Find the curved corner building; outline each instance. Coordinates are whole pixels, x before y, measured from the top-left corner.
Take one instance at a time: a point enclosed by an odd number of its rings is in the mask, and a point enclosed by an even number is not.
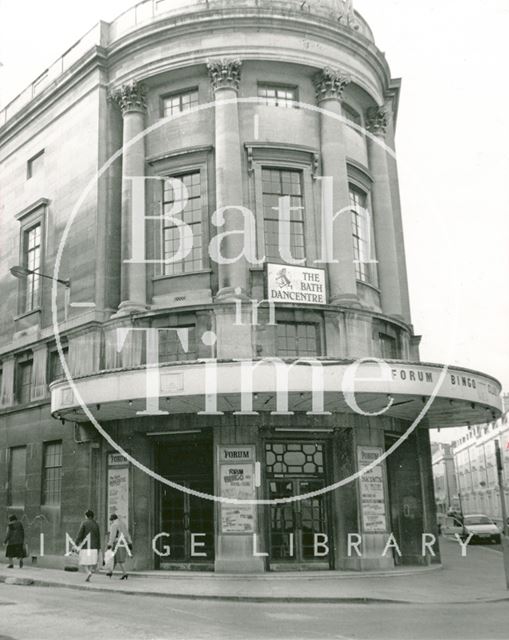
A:
[[[112,510],[126,518],[134,538],[135,568],[192,568],[245,573],[293,569],[385,570],[397,565],[439,562],[428,428],[482,422],[500,414],[499,382],[477,372],[421,362],[411,321],[394,141],[400,89],[365,20],[347,2],[286,0],[148,0],[137,5],[112,22],[97,25],[0,114],[1,281],[0,503],[25,521],[33,561],[45,565],[62,563],[66,532],[74,536],[85,508],[94,508],[103,529]],[[51,302],[54,288],[61,348],[74,384],[66,375],[56,343]],[[15,265],[29,269],[14,279],[8,270]],[[39,273],[59,276],[56,284]],[[348,479],[371,464],[361,477]]]

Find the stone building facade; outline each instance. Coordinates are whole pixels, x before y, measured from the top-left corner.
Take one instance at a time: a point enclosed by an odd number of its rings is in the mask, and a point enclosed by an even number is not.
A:
[[[432,443],[432,464],[437,515],[439,520],[451,510],[459,511],[459,504],[456,478],[455,463],[453,453],[453,444],[437,443]]]
[[[465,514],[472,513],[485,514],[500,524],[502,523],[501,500],[497,469],[495,442],[498,441],[502,455],[505,502],[509,512],[509,432],[508,413],[504,413],[502,417],[497,420],[473,426],[456,442],[452,450],[455,465],[457,486],[456,498]]]
[[[345,1],[201,0],[173,2],[142,2],[111,23],[99,23],[0,114],[1,287],[0,506],[25,520],[33,562],[61,565],[66,533],[75,534],[84,509],[93,507],[103,528],[112,509],[126,517],[133,535],[135,568],[201,568],[245,572],[310,568],[363,570],[439,561],[438,545],[422,554],[422,533],[436,533],[429,428],[475,422],[500,412],[498,381],[480,373],[421,363],[411,321],[394,141],[400,89],[365,20]],[[25,268],[25,277],[14,279],[9,271],[14,264]],[[350,478],[368,466],[363,477]]]

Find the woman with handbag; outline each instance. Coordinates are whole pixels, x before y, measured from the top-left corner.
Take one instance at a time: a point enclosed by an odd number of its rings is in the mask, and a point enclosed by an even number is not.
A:
[[[128,530],[127,526],[123,520],[119,518],[117,514],[111,514],[109,519],[111,524],[109,533],[108,548],[110,546],[114,553],[114,567],[119,566],[122,572],[121,580],[127,580],[128,575],[125,569],[125,563],[127,559],[127,555],[131,556],[132,546],[132,540]],[[106,574],[110,577],[112,576],[112,572],[110,571]],[[128,549],[125,548],[127,544]]]
[[[23,559],[26,555],[24,541],[24,529],[22,524],[15,515],[10,515],[8,519],[8,525],[4,542],[7,546],[6,551],[6,557],[9,562],[8,568],[14,568],[14,558],[19,559],[19,567],[23,569]]]
[[[94,512],[89,510],[85,512],[86,520],[81,524],[76,541],[76,548],[79,548],[79,563],[81,567],[82,565],[87,573],[86,581],[89,582],[91,578],[93,569],[96,567],[98,560],[98,554],[100,547],[100,532],[98,524],[94,519]],[[86,543],[83,548],[80,548],[84,542]]]

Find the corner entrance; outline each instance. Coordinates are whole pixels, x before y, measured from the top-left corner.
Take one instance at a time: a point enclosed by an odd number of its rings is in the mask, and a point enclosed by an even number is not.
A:
[[[269,539],[270,543],[270,570],[311,569],[330,569],[331,557],[329,550],[332,546],[329,523],[329,513],[328,494],[291,502],[270,505]],[[326,486],[325,467],[326,442],[295,442],[291,443],[267,442],[266,447],[266,469],[269,499],[283,499],[318,491]]]
[[[158,532],[167,534],[159,540],[156,546],[163,557],[156,555],[156,562],[160,569],[214,570],[214,505],[212,501],[193,496],[186,492],[163,485],[159,485],[157,502],[159,527]],[[176,442],[158,441],[156,448],[156,461],[159,474],[185,488],[206,494],[213,494],[213,455],[212,440],[200,438],[192,440],[181,440]]]

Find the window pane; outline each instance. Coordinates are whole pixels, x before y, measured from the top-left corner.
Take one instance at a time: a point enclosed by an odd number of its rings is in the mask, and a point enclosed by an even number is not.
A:
[[[47,443],[44,448],[42,504],[51,505],[59,505],[61,500],[62,453],[62,442],[54,442],[52,443]]]
[[[32,368],[32,361],[30,360],[25,362],[19,363],[17,369],[17,394],[19,403],[26,403],[30,402],[31,390]]]
[[[285,108],[293,108],[297,106],[297,92],[295,88],[290,87],[263,85],[258,85],[258,97],[263,99],[263,104],[270,106],[273,106]]]
[[[199,104],[199,99],[198,90],[194,89],[192,90],[183,92],[167,97],[163,99],[163,116],[166,117],[182,112],[188,111]]]
[[[159,362],[162,363],[187,360],[194,360],[197,358],[196,343],[196,332],[194,324],[175,328],[175,330],[167,331],[160,330],[158,333],[159,337]],[[179,337],[177,329],[183,332]],[[188,344],[185,344],[186,336]]]
[[[24,264],[30,271],[40,271],[41,251],[41,226],[40,224],[25,232],[23,245],[24,251],[24,256],[23,258]],[[25,285],[25,311],[29,312],[38,307],[39,303],[40,276],[37,274],[29,274],[24,281]]]
[[[311,323],[296,323],[288,322],[286,323],[278,323],[277,328],[277,350],[278,356],[285,357],[315,357],[320,355],[319,341],[318,336],[318,325]]]
[[[397,342],[395,338],[391,336],[380,333],[379,336],[381,348],[382,358],[387,359],[396,359],[398,356]]]
[[[168,182],[164,182],[163,197],[163,209],[166,215],[174,208],[177,210],[184,209],[178,214],[173,213],[173,217],[183,221],[191,228],[193,236],[193,247],[186,257],[176,262],[164,264],[164,275],[174,275],[198,271],[203,268],[203,240],[202,217],[201,174],[200,171],[175,177],[178,183],[172,185]],[[182,244],[180,228],[163,218],[163,259],[168,260],[176,256]],[[187,201],[184,200],[187,190]]]
[[[64,372],[59,352],[54,350],[50,355],[50,361],[49,382],[59,379],[64,377]],[[64,358],[67,359],[68,352],[68,348],[66,346],[63,350]]]
[[[373,253],[371,237],[372,238],[371,216],[367,206],[367,198],[366,194],[350,185],[350,200],[352,219],[352,233],[356,278],[361,281],[376,284],[376,275],[375,264],[370,262]]]
[[[10,463],[9,467],[8,494],[8,504],[11,506],[24,506],[25,502],[26,474],[26,447],[16,447],[10,449],[9,453]]]
[[[300,171],[269,169],[262,169],[262,176],[265,249],[265,254],[267,261],[281,262],[281,246],[290,247],[291,254],[294,259],[305,259],[304,222],[302,183],[302,175]],[[290,211],[289,238],[280,235],[279,226],[279,199],[286,196],[290,196],[290,207],[295,209]]]

